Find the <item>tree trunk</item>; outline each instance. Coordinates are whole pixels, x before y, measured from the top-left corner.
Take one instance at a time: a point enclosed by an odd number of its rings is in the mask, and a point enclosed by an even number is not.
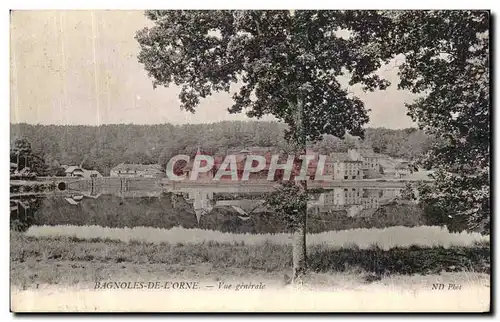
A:
[[[293,269],[292,284],[301,284],[301,277],[306,273],[307,263],[306,244],[307,222],[307,204],[301,209],[297,209],[300,220],[299,224],[295,229],[293,236]],[[295,152],[299,154],[305,155],[306,149],[306,140],[304,128],[304,105],[300,92],[297,96],[296,106],[293,106],[295,102],[289,102],[291,109],[295,108],[295,129],[296,133],[292,133],[292,141],[295,146]],[[299,181],[298,183],[307,193],[307,181]],[[298,31],[294,30],[293,24],[290,25],[292,35],[296,35]],[[290,14],[293,18],[295,14],[295,10],[290,10]]]
[[[299,224],[295,229],[293,236],[293,272],[292,283],[299,284],[302,282],[302,276],[306,274],[307,266],[306,239],[307,227],[307,204],[300,208],[302,209],[297,209],[300,220]],[[304,111],[302,99],[298,96],[296,108],[296,123],[298,132],[295,136],[296,152],[299,155],[305,155],[306,149],[305,132],[303,126]],[[307,192],[307,181],[301,181],[296,182]]]
[[[306,249],[306,227],[297,227],[293,235],[293,276],[292,282],[295,284],[300,284],[302,276],[305,275],[307,266],[306,263],[307,258]]]

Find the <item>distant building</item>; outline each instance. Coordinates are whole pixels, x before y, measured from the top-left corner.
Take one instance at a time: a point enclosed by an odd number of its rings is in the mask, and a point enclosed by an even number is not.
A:
[[[156,164],[126,164],[122,163],[111,169],[110,174],[111,177],[136,177],[153,178],[164,177],[165,173],[160,165]]]
[[[84,177],[84,169],[78,166],[68,166],[65,171],[67,177]]]
[[[362,161],[350,158],[348,154],[344,153],[331,153],[330,157],[333,170],[333,180],[355,180],[363,178],[363,174],[362,167],[363,163]]]
[[[100,173],[96,170],[84,170],[84,177],[88,178],[88,177],[92,178],[90,177],[102,177],[102,174]]]
[[[380,166],[384,177],[394,178],[396,175],[396,166],[398,162],[395,160],[391,158],[385,158],[380,160]]]
[[[382,176],[381,169],[381,160],[390,158],[386,155],[376,153],[370,148],[361,148],[359,149],[349,149],[348,152],[349,157],[353,160],[362,161],[362,165],[363,175],[364,178],[377,178]]]
[[[360,205],[362,204],[362,200],[363,190],[362,188],[344,188],[344,195],[345,203],[348,205]]]
[[[408,162],[404,161],[399,163],[395,166],[395,177],[398,178],[402,178],[407,176],[411,174],[412,173]]]
[[[202,155],[211,156],[210,154],[202,151],[198,148],[197,152],[194,157],[190,158],[190,159],[183,168],[182,171],[188,180],[190,180],[192,173],[196,156]],[[194,179],[196,180],[211,180],[213,179],[215,174],[214,167],[209,171],[203,172],[198,173],[197,178]],[[201,160],[200,165],[200,167],[204,167],[207,165],[205,160]]]
[[[244,169],[249,155],[256,155],[264,157],[266,163],[264,167],[260,172],[250,172],[248,180],[266,180],[268,175],[270,162],[272,155],[269,148],[264,148],[254,147],[252,148],[246,148],[239,150],[228,150],[227,156],[213,156],[214,162],[212,169],[209,171],[200,172],[194,180],[201,181],[213,180],[218,171],[222,171],[227,170],[225,174],[220,177],[220,180],[224,181],[233,179],[240,180],[242,179],[244,173]],[[190,160],[183,169],[183,173],[185,174],[187,179],[191,179],[193,169],[196,156],[201,155],[211,155],[198,149],[196,155],[192,158]],[[224,162],[228,156],[233,156],[236,163],[236,168],[232,168],[230,164],[224,165]],[[202,167],[206,166],[206,161],[202,160],[200,166]],[[258,161],[254,160],[252,166],[256,167]],[[226,168],[222,169],[223,164]]]
[[[65,172],[66,176],[71,177],[78,177],[87,178],[98,177],[102,177],[102,175],[96,170],[88,170],[78,166],[67,166]]]

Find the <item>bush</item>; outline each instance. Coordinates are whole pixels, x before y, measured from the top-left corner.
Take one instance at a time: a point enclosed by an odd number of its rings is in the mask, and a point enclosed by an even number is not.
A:
[[[416,246],[412,246],[408,248],[400,248],[398,247],[386,250],[376,247],[368,249],[327,249],[316,246],[312,248],[309,258],[309,266],[312,270],[317,272],[338,271],[344,271],[346,267],[358,267],[364,271],[371,272],[382,275],[399,274],[438,274],[443,271],[452,272],[473,270],[477,272],[490,273],[490,247],[452,247],[447,249],[442,247],[437,247],[427,248]]]

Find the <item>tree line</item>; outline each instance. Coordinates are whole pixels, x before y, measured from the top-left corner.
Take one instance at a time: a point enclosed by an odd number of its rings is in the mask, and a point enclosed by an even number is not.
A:
[[[176,154],[194,154],[199,148],[206,152],[214,154],[226,154],[228,149],[241,149],[254,146],[265,147],[278,151],[285,147],[284,133],[285,125],[277,122],[252,121],[248,122],[236,121],[226,121],[210,124],[194,124],[174,125],[170,124],[152,125],[140,125],[128,124],[92,126],[71,126],[11,124],[11,147],[16,139],[25,138],[31,145],[32,152],[45,160],[49,172],[58,173],[61,165],[81,165],[88,169],[95,169],[107,176],[110,169],[122,162],[127,163],[158,164],[165,166],[169,159]],[[364,141],[360,141],[361,146],[373,147],[374,151],[398,158],[414,159],[426,153],[435,140],[420,130],[412,128],[397,130],[381,128],[367,128]],[[344,152],[357,146],[357,138],[349,135],[342,139],[326,134],[322,140],[311,142],[309,146],[316,151],[325,154],[333,152]]]

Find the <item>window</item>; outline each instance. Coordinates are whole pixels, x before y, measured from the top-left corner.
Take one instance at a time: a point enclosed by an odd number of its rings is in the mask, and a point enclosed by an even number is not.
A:
[[[344,180],[345,178],[347,181],[348,177],[349,176],[344,176]]]

